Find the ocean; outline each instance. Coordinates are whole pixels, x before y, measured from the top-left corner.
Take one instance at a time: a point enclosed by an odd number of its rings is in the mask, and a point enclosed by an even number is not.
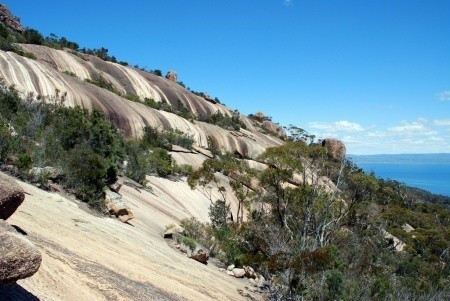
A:
[[[450,154],[404,154],[400,155],[348,155],[349,159],[366,172],[373,172],[379,178],[396,180],[409,186],[419,188],[440,195],[450,196]]]

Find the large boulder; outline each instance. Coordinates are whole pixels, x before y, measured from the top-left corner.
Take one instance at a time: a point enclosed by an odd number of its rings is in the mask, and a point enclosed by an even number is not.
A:
[[[325,147],[329,156],[338,161],[340,161],[344,159],[346,154],[346,148],[344,144],[344,143],[337,139],[329,138],[325,138],[327,139],[322,140],[322,146]]]
[[[200,245],[198,243],[193,251],[189,249],[188,248],[187,255],[188,257],[204,264],[206,264],[209,258],[209,253],[206,248],[205,248]]]
[[[0,220],[0,284],[9,284],[21,279],[27,278],[36,273],[40,266],[42,260],[42,256],[36,247],[22,235],[18,233],[15,229],[2,220]]]
[[[242,278],[244,277],[246,273],[244,269],[239,268],[235,268],[232,270],[234,277],[238,278]]]
[[[253,278],[253,279],[257,277],[256,273],[252,267],[248,266],[243,266],[243,268],[245,271],[245,277],[249,278]]]
[[[22,203],[24,201],[25,195],[23,190],[15,181],[8,177],[0,173],[0,219],[6,220],[11,216]]]
[[[165,77],[169,80],[173,82],[177,82],[177,73],[174,71],[168,71],[168,72]]]
[[[131,219],[134,218],[134,214],[132,213],[131,209],[127,207],[125,201],[121,195],[112,191],[108,189],[104,190],[105,196],[105,205],[110,214],[113,215],[118,218],[121,222],[126,222]]]

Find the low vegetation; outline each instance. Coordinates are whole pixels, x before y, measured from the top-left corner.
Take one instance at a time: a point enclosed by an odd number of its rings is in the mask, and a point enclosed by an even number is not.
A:
[[[0,165],[17,176],[36,182],[46,188],[50,180],[65,187],[79,198],[96,207],[102,207],[102,194],[104,186],[113,183],[121,172],[142,184],[145,180],[145,175],[152,174],[167,176],[174,174],[187,175],[192,172],[192,167],[175,165],[168,151],[175,144],[188,148],[192,148],[193,140],[188,136],[174,130],[159,132],[148,127],[142,140],[125,141],[118,129],[113,126],[99,110],[89,111],[81,107],[69,108],[63,106],[64,95],[55,90],[55,96],[38,102],[32,98],[22,99],[14,88],[0,84]]]
[[[231,115],[231,116],[224,114],[218,111],[214,114],[210,115],[203,115],[198,117],[199,122],[200,121],[205,122],[216,125],[230,131],[239,131],[241,128],[246,129],[246,127],[245,123],[241,120],[240,115],[238,111],[233,111]]]
[[[272,278],[270,300],[447,300],[450,295],[450,209],[440,204],[428,202],[416,191],[393,181],[380,180],[373,175],[364,173],[350,162],[339,162],[327,156],[324,149],[313,143],[308,145],[304,142],[308,137],[302,135],[280,147],[267,149],[258,159],[270,165],[264,172],[255,173],[237,160],[227,156],[205,161],[203,168],[193,173],[188,179],[190,185],[206,191],[214,188],[222,192],[222,198],[217,200],[211,199],[210,224],[194,227],[203,231],[190,231],[192,237],[208,246],[217,245],[219,258],[229,264],[253,266],[268,279]],[[243,220],[241,211],[231,212],[225,188],[215,176],[215,171],[229,176],[232,191],[248,213],[248,220]],[[408,245],[403,252],[396,251],[393,239],[384,238],[383,230],[387,231]],[[262,188],[249,188],[247,175],[258,180]],[[326,176],[333,180],[333,185],[325,185],[320,176]],[[411,233],[403,230],[405,223],[413,227]],[[305,180],[308,176],[308,170],[314,170],[317,175]]]

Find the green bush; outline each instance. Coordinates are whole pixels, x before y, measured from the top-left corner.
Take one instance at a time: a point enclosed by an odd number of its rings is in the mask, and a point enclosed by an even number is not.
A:
[[[107,181],[107,163],[104,158],[92,150],[86,145],[81,144],[76,146],[67,153],[67,164],[64,169],[66,176],[66,184],[74,189],[76,196],[82,200],[86,201],[98,199],[101,197],[102,190]]]
[[[231,116],[230,116],[226,114],[222,114],[221,112],[217,111],[218,112],[212,115],[203,115],[198,117],[199,122],[200,121],[205,122],[216,125],[223,128],[227,130],[235,131],[239,131],[242,128],[246,129],[246,127],[245,123],[241,120],[239,112],[235,111],[232,112]]]
[[[143,147],[148,148],[153,147],[157,147],[164,148],[168,150],[172,150],[172,145],[177,145],[183,147],[187,149],[192,149],[194,141],[191,136],[182,132],[178,130],[166,130],[159,132],[154,129],[150,127],[146,127],[144,130],[144,135],[142,139],[143,141]]]
[[[230,208],[230,204],[226,204],[224,201],[218,200],[217,201],[211,204],[209,208],[209,214],[211,221],[211,223],[213,227],[218,229],[226,227],[228,222],[228,218],[230,215],[231,210]]]
[[[197,245],[197,244],[196,240],[190,237],[183,236],[179,236],[180,238],[179,243],[181,243],[189,247],[191,251],[194,251]]]
[[[160,148],[154,148],[149,151],[148,158],[148,168],[147,172],[157,174],[160,176],[165,177],[173,173],[172,159],[171,155],[164,149]]]
[[[185,236],[189,237],[194,239],[204,246],[211,246],[213,243],[212,238],[212,234],[210,226],[201,222],[194,217],[189,218],[185,218],[180,221],[180,225],[185,229]]]

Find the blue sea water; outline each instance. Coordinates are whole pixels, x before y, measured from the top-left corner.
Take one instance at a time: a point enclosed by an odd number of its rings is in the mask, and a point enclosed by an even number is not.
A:
[[[409,154],[407,155],[349,155],[350,159],[366,172],[375,172],[375,175],[380,178],[396,180],[409,186],[423,189],[441,195],[450,196],[450,154],[425,154],[415,155]]]

